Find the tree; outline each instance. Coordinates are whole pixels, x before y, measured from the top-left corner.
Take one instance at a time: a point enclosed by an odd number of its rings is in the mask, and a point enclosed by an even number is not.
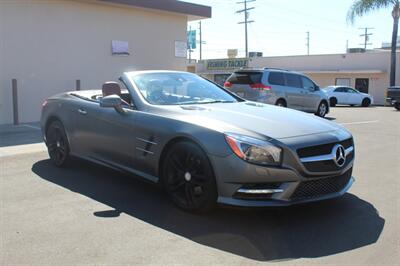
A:
[[[400,14],[400,0],[356,0],[349,10],[347,16],[347,21],[353,23],[354,23],[356,17],[360,17],[366,14],[379,9],[388,8],[392,8],[393,26],[392,34],[391,53],[390,79],[390,86],[395,86],[396,72],[396,49],[397,43],[398,25]]]

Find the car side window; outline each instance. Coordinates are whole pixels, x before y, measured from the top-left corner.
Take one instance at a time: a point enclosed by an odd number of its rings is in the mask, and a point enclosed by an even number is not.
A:
[[[357,93],[357,91],[353,90],[355,89],[350,88],[346,88],[348,93]]]
[[[286,73],[285,76],[286,83],[285,81],[286,86],[300,88],[304,87],[302,85],[302,83],[299,75]]]
[[[270,72],[269,75],[268,79],[268,83],[272,85],[278,85],[283,86],[285,85],[284,74],[281,72]]]
[[[344,88],[342,87],[338,87],[340,88],[337,88],[333,91],[336,92],[345,92]]]
[[[314,82],[312,82],[309,78],[302,76],[301,75],[302,84],[304,89],[315,89],[315,85]]]

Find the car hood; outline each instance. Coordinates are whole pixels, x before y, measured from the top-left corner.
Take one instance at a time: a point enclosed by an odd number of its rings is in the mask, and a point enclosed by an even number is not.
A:
[[[280,139],[320,133],[330,132],[343,128],[337,124],[313,115],[291,109],[264,104],[251,102],[240,102],[237,103],[197,104],[199,105],[169,107],[174,109],[175,114],[179,113],[179,119],[185,120],[192,123],[208,127],[217,130],[227,132],[260,134],[264,136],[276,139]]]

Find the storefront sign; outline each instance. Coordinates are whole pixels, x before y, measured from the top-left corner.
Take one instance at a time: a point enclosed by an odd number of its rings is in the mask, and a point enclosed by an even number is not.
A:
[[[248,67],[248,59],[243,58],[241,59],[226,59],[212,60],[208,60],[206,64],[207,64],[207,69],[210,70],[223,70],[236,69],[241,68]]]
[[[187,42],[183,41],[175,41],[175,57],[187,58]]]
[[[112,40],[112,54],[115,55],[129,55],[129,45],[128,41],[126,41]]]

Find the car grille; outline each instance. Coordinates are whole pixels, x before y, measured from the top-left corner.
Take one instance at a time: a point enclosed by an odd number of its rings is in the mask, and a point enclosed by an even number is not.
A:
[[[333,147],[337,144],[341,144],[345,149],[351,146],[353,146],[353,140],[354,139],[350,138],[339,142],[335,142],[327,144],[320,145],[307,147],[298,149],[297,152],[298,156],[301,158],[315,156],[332,153],[331,152]]]
[[[343,141],[320,145],[303,148],[297,150],[297,153],[300,158],[330,154],[333,148],[336,144],[340,144],[346,149],[353,146],[353,139],[351,138]],[[345,167],[353,160],[354,156],[354,151],[346,155],[346,163],[341,167],[337,166],[333,160],[332,160],[305,162],[303,164],[306,169],[311,172],[328,172],[337,171]]]
[[[339,192],[344,189],[349,182],[351,178],[352,168],[351,168],[343,174],[339,176],[324,178],[321,179],[304,181],[300,183],[290,198],[292,200],[299,200],[310,199],[330,194]]]

